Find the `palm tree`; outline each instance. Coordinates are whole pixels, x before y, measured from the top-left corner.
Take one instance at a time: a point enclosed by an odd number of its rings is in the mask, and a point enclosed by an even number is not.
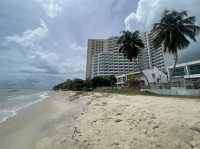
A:
[[[142,71],[139,64],[136,59],[137,59],[137,58],[139,54],[141,49],[145,48],[144,44],[141,38],[140,37],[140,32],[138,31],[133,32],[127,31],[122,31],[122,35],[120,36],[118,41],[119,47],[119,52],[124,54],[124,55],[131,63],[133,60],[134,59],[138,66],[141,72],[142,72]],[[149,82],[147,77],[146,77],[144,73],[144,76],[146,79],[149,87]]]
[[[142,40],[139,35],[139,31],[136,31],[132,33],[133,32],[127,31],[122,31],[122,35],[120,36],[118,41],[119,47],[119,52],[124,54],[124,55],[128,60],[132,62],[132,60],[137,58],[141,48],[142,49],[144,48],[144,44]]]
[[[162,46],[164,49],[165,54],[166,52],[174,55],[174,66],[172,74],[173,75],[176,69],[176,65],[178,60],[178,50],[180,50],[185,48],[189,46],[191,40],[196,41],[196,37],[200,31],[200,26],[195,25],[196,20],[195,16],[188,16],[187,12],[183,11],[179,12],[174,10],[174,11],[165,10],[163,15],[159,23],[155,23],[152,32],[156,33],[155,34],[153,40],[153,41],[155,48],[158,48]]]

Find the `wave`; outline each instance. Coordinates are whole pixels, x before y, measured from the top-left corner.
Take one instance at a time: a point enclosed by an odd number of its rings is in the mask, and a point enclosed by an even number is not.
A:
[[[21,90],[18,89],[9,89],[8,92],[17,92]]]
[[[17,114],[15,110],[0,110],[0,123],[2,123],[6,121],[10,118],[16,116],[16,114]]]
[[[0,123],[2,123],[13,117],[17,115],[17,112],[23,109],[31,106],[44,100],[48,98],[49,97],[49,93],[51,92],[47,91],[39,95],[39,98],[35,100],[24,104],[20,106],[15,107],[10,109],[2,110],[0,110]]]
[[[26,108],[39,102],[43,101],[43,100],[48,98],[49,97],[49,93],[47,92],[45,92],[41,94],[39,98],[39,99],[36,100],[25,104],[21,106],[16,108],[16,111],[18,111],[22,109]]]

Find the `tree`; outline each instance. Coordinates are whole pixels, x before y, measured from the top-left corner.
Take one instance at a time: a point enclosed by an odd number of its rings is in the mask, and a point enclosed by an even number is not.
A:
[[[72,86],[73,81],[69,79],[67,80],[63,83],[63,89],[69,90],[73,87]]]
[[[95,77],[91,80],[87,79],[89,80],[76,79],[72,80],[69,79],[64,82],[57,85],[53,87],[53,90],[64,90],[81,91],[92,91],[94,88],[99,87],[110,87],[115,85],[117,81],[115,77],[116,76],[108,76],[104,77]]]
[[[162,46],[163,46],[164,50],[164,52],[167,52],[174,55],[174,66],[172,74],[173,75],[176,69],[176,65],[178,60],[178,50],[184,49],[190,45],[190,40],[196,41],[196,37],[200,31],[200,26],[195,25],[196,20],[195,16],[188,16],[188,13],[185,11],[177,12],[179,11],[173,11],[165,10],[161,19],[159,23],[155,23],[152,32],[154,32],[153,42],[156,49]]]
[[[133,33],[129,31],[122,31],[122,35],[120,37],[118,41],[119,47],[119,52],[123,53],[125,57],[127,57],[128,60],[131,61],[134,59],[137,59],[138,56],[140,52],[141,49],[145,48],[145,46],[141,38],[140,37],[140,32],[138,31],[133,32]],[[145,74],[143,74],[148,83],[148,87],[150,85],[149,81]],[[141,72],[142,72],[142,70],[139,63],[138,64],[137,60],[136,61],[136,62]]]
[[[112,87],[116,85],[117,81],[117,79],[114,75],[110,75],[112,76],[109,76],[110,84]]]
[[[73,81],[72,88],[71,89],[75,91],[79,91],[83,90],[84,84],[84,80],[80,79],[74,79]]]
[[[136,31],[132,33],[133,32],[127,31],[122,31],[122,35],[120,37],[118,41],[119,47],[119,52],[124,54],[125,58],[126,56],[129,61],[133,61],[132,60],[137,58],[141,48],[142,49],[144,48],[144,44],[142,40],[139,35],[139,31]]]
[[[99,87],[107,87],[111,85],[110,82],[109,78],[107,77],[94,77],[92,80],[92,84],[94,88]]]
[[[129,75],[128,77],[128,81],[127,81],[129,88],[138,89],[140,89],[140,81],[133,75]]]

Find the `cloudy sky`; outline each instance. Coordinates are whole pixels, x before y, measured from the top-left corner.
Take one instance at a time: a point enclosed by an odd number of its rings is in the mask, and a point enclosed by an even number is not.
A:
[[[105,38],[112,36],[119,35],[119,32],[126,29],[134,31],[133,30],[138,29],[148,31],[151,27],[153,23],[159,20],[160,16],[159,14],[165,9],[187,10],[192,15],[196,15],[199,23],[200,13],[199,8],[200,4],[199,0],[142,0],[1,0],[0,3],[0,81],[0,87],[25,87],[29,86],[36,87],[46,87],[68,78],[84,78],[85,76],[86,50],[88,38]],[[181,61],[193,59],[198,59],[200,54],[200,44],[196,43],[193,44],[181,54]]]

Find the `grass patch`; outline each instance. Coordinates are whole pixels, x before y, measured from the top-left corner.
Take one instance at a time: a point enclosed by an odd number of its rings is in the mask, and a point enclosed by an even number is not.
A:
[[[147,96],[153,95],[151,96],[155,95],[157,95],[149,92],[143,92],[138,90],[130,89],[126,89],[112,88],[98,88],[93,91],[95,92],[107,93],[118,94],[127,95],[131,96],[140,95],[149,95]]]
[[[147,91],[143,91],[131,89],[127,89],[111,88],[98,88],[94,90],[94,92],[109,93],[114,94],[118,94],[132,96],[140,95],[149,96],[161,97],[172,98],[181,99],[179,100],[183,99],[181,100],[188,99],[197,99],[199,102],[200,97],[194,96],[181,96],[165,95],[161,95],[153,93]]]

